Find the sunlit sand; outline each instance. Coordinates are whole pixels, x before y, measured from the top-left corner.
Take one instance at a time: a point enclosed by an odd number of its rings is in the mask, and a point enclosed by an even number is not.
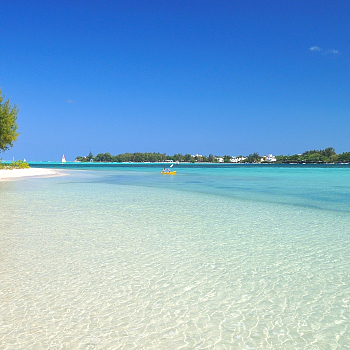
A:
[[[64,175],[64,174],[52,169],[32,168],[28,168],[30,169],[14,169],[10,170],[4,169],[0,170],[0,181],[6,181],[18,179],[25,177],[42,177],[55,176],[59,176]]]

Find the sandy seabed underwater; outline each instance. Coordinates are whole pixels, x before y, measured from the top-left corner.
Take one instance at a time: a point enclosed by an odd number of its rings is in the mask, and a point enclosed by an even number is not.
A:
[[[350,167],[280,167],[276,166],[178,167],[176,176],[162,176],[156,167],[122,167],[82,170],[67,169],[70,176],[0,183],[0,262],[0,349],[294,349],[350,349]]]

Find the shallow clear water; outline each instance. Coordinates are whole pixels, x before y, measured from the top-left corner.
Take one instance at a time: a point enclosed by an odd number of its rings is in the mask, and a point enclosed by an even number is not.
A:
[[[0,234],[0,349],[350,349],[350,167],[338,167],[179,167],[177,176],[160,176],[158,167],[142,167],[92,168],[88,170],[66,170],[70,176],[0,183],[1,209]]]

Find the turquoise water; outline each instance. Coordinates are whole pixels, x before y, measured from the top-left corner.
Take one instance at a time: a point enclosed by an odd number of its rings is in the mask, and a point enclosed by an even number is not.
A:
[[[177,176],[161,176],[159,166],[125,166],[112,167],[64,168],[68,176],[7,182],[0,182],[1,237],[0,254],[0,349],[350,349],[350,167],[346,166],[203,166],[177,166]]]

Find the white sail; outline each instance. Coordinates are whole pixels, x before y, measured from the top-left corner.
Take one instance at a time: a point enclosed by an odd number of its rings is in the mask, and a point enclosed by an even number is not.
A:
[[[66,161],[64,154],[62,157],[62,163],[65,163]]]

